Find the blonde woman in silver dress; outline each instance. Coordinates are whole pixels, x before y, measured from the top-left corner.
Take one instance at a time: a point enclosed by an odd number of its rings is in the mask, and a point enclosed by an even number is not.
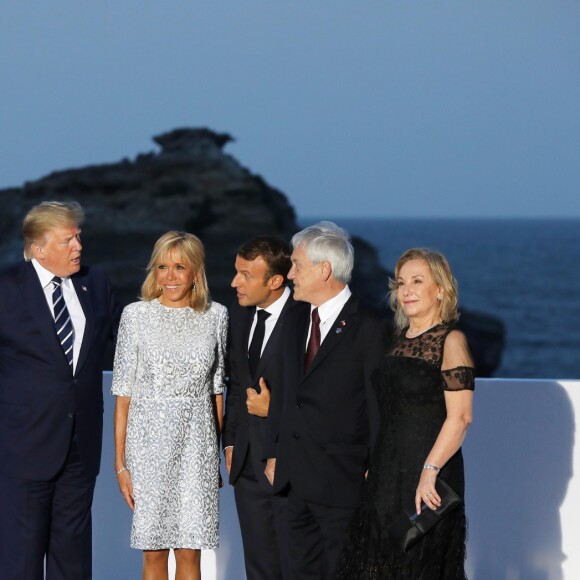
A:
[[[189,233],[170,231],[156,241],[142,289],[141,301],[128,305],[123,312],[115,357],[112,392],[117,397],[114,422],[115,432],[115,466],[119,487],[126,502],[134,512],[130,546],[144,551],[143,580],[168,578],[168,551],[174,548],[176,563],[176,580],[196,580],[200,578],[200,550],[216,548],[218,544],[219,434],[221,428],[224,363],[227,335],[227,310],[221,305],[210,301],[205,272],[203,245],[197,237]]]

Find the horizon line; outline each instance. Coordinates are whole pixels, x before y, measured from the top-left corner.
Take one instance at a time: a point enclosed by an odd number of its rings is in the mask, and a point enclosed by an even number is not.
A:
[[[515,216],[507,215],[497,216],[489,215],[483,216],[465,215],[443,216],[421,216],[397,215],[383,216],[371,215],[367,216],[361,215],[336,215],[328,217],[322,217],[319,215],[301,215],[297,213],[297,220],[316,220],[320,221],[325,220],[389,220],[427,220],[431,221],[444,220],[477,220],[481,221],[502,220],[502,221],[513,220],[548,221],[571,221],[580,220],[580,215],[574,216],[538,216],[534,215],[528,216]]]

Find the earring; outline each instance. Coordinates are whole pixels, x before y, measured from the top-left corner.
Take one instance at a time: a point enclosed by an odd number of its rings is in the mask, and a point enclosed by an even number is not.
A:
[[[443,298],[441,292],[440,294],[438,294],[437,298],[440,302],[442,299]]]

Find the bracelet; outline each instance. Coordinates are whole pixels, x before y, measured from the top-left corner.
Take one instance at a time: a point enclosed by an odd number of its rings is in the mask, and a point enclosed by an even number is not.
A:
[[[127,471],[128,471],[126,466],[122,466],[117,472],[116,470],[116,476],[120,475],[122,472]]]
[[[431,470],[436,472],[437,473],[440,471],[440,467],[438,467],[434,465],[426,463],[426,464],[423,465],[423,469],[427,470]]]

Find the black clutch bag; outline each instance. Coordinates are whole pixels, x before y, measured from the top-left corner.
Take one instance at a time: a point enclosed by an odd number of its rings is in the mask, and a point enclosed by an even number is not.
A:
[[[399,543],[404,552],[408,550],[422,538],[432,528],[444,517],[463,503],[463,499],[445,482],[441,479],[436,479],[436,490],[441,499],[441,505],[436,510],[432,510],[422,503],[421,508],[421,514],[414,513],[410,514],[400,514],[394,518],[388,530],[390,536],[394,541]]]

